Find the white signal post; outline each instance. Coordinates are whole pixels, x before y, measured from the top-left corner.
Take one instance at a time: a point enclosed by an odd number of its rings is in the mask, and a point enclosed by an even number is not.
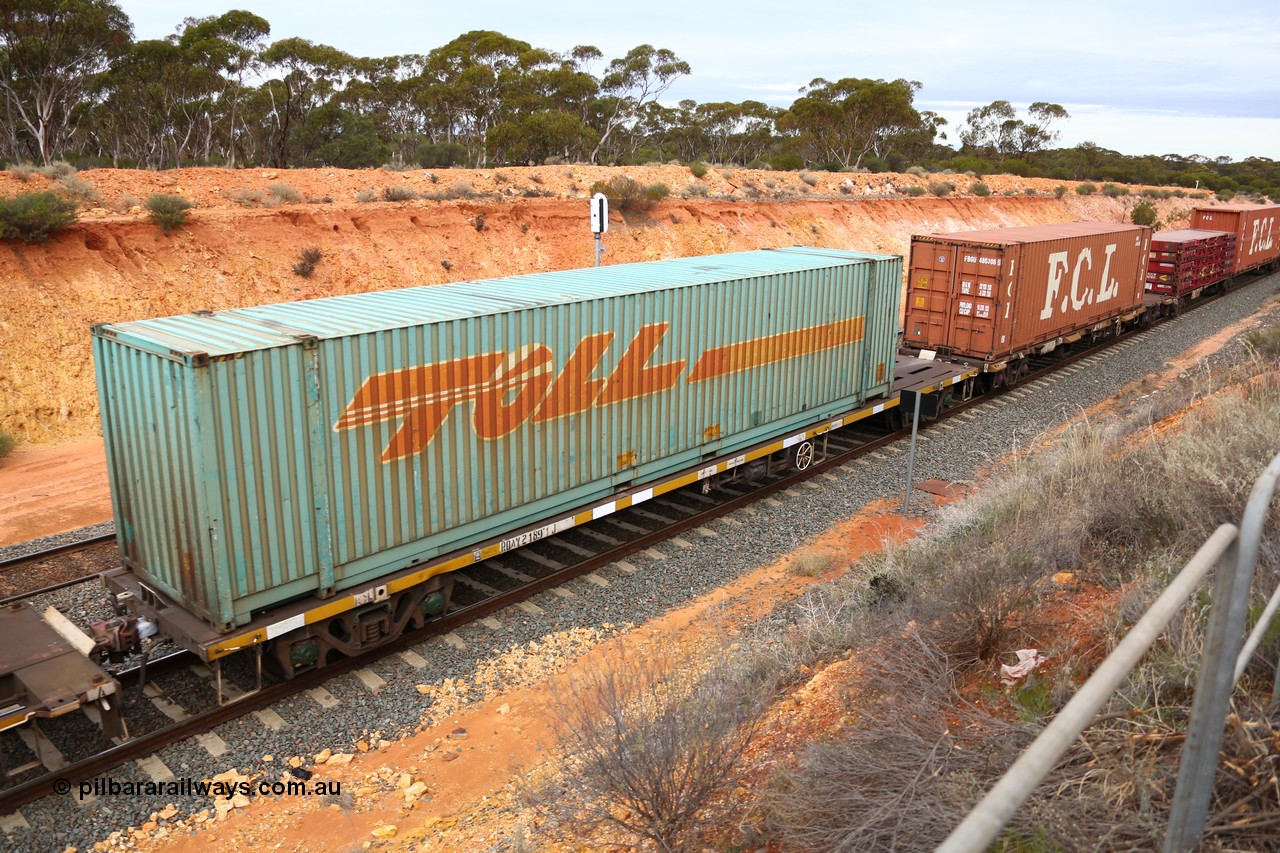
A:
[[[595,242],[595,259],[594,266],[599,267],[603,250],[602,243],[602,234],[608,230],[608,198],[602,193],[597,193],[592,196],[590,217],[591,227]]]

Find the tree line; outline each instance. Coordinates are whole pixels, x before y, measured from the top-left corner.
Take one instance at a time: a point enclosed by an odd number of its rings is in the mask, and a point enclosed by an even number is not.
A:
[[[919,81],[856,78],[814,79],[787,108],[756,101],[663,104],[662,97],[692,68],[670,50],[643,44],[609,60],[594,45],[553,52],[491,30],[470,31],[424,54],[362,58],[294,36],[272,41],[269,21],[247,10],[185,20],[165,39],[134,40],[132,22],[113,0],[0,0],[0,89],[5,117],[2,156],[9,163],[54,162],[161,169],[193,165],[362,168],[387,164],[433,168],[568,161],[612,164],[680,160],[775,168],[901,170],[910,165],[973,172],[1003,171],[1068,179],[1130,180],[1261,191],[1280,185],[1276,164],[1256,158],[1243,164],[1174,155],[1132,159],[1089,143],[1070,149],[1053,149],[1068,113],[1059,105],[1037,101],[1021,115],[1007,100],[970,111],[950,148],[942,116],[915,107]]]

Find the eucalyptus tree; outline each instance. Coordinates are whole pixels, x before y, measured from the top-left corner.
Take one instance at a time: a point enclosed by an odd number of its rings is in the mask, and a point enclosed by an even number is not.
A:
[[[1069,114],[1061,105],[1044,102],[1034,102],[1028,108],[1028,119],[1019,119],[1017,109],[1007,100],[998,100],[987,105],[973,109],[967,115],[960,137],[964,150],[989,157],[999,164],[1006,157],[1016,155],[1022,157],[1044,150],[1059,139],[1059,132],[1053,129],[1053,124],[1070,118]]]
[[[896,152],[908,161],[917,161],[935,156],[937,151],[944,147],[939,144],[946,141],[947,135],[943,128],[948,125],[947,119],[932,111],[925,110],[919,112],[920,119],[917,126],[887,139],[872,150],[878,158],[887,159],[892,152]],[[949,157],[955,152],[948,148],[943,155]]]
[[[207,124],[211,93],[217,85],[215,72],[190,61],[190,55],[172,39],[137,41],[101,78],[103,98],[88,129],[99,144],[116,162],[123,156],[135,158],[143,168],[160,168],[182,164],[187,157],[195,134]]]
[[[426,57],[417,53],[380,58],[357,58],[353,65],[353,76],[339,97],[344,106],[367,119],[378,134],[388,145],[392,160],[398,164],[410,162],[420,142],[426,137],[427,121],[419,101],[425,82],[423,75]]]
[[[623,57],[612,60],[604,73],[600,87],[601,95],[597,110],[600,137],[589,158],[590,162],[595,163],[615,132],[639,119],[646,105],[654,103],[681,77],[691,73],[690,64],[678,58],[670,49],[657,49],[647,43],[634,48]]]
[[[599,93],[599,81],[584,67],[602,55],[595,47],[579,46],[564,54],[554,55],[551,60],[531,66],[509,97],[507,113],[502,124],[502,133],[508,158],[517,162],[540,162],[552,156],[564,159],[583,159],[598,139],[598,133],[587,124],[591,104]]]
[[[778,128],[796,133],[799,145],[809,152],[811,161],[836,164],[844,168],[857,168],[868,154],[882,150],[895,139],[921,130],[923,121],[913,105],[914,95],[922,87],[919,82],[900,79],[889,81],[878,79],[846,78],[833,82],[818,77],[800,91],[801,95],[778,120]]]
[[[30,154],[47,164],[62,153],[73,136],[104,70],[128,50],[134,32],[128,17],[113,0],[0,0],[0,88],[11,124],[10,141],[12,157],[19,160]]]
[[[623,128],[620,136],[615,139],[615,150],[619,152],[620,159],[626,162],[649,161],[665,161],[678,155],[681,136],[679,123],[682,111],[677,107],[668,107],[656,101],[651,101],[641,108],[634,122]]]
[[[512,163],[542,163],[554,158],[568,159],[574,156],[574,152],[583,152],[597,140],[595,132],[570,113],[555,109],[541,109],[498,123],[488,132],[489,147],[495,159]]]
[[[424,69],[426,81],[425,104],[434,114],[436,124],[444,128],[446,141],[462,140],[467,145],[476,167],[481,169],[488,161],[488,133],[497,123],[513,118],[507,102],[518,98],[531,72],[555,65],[556,55],[494,31],[476,30],[464,34],[428,54]]]
[[[231,10],[219,16],[185,19],[177,42],[191,63],[217,75],[216,80],[205,114],[205,132],[202,147],[204,159],[209,160],[215,141],[215,113],[220,114],[225,122],[221,139],[228,165],[234,167],[237,159],[236,141],[240,119],[240,104],[247,78],[261,68],[261,55],[270,32],[270,24],[263,18],[245,10]]]
[[[691,162],[708,158],[708,153],[711,147],[703,130],[696,121],[697,102],[691,99],[681,99],[672,110],[672,126],[667,135],[667,140],[675,157],[685,162]]]
[[[707,156],[718,162],[745,164],[764,157],[775,138],[775,123],[783,111],[758,101],[748,100],[740,103],[722,102],[705,103],[697,105],[694,118],[708,142]]]
[[[256,94],[257,105],[265,125],[267,157],[273,166],[284,168],[293,164],[295,155],[304,155],[309,152],[298,151],[298,138],[311,113],[327,103],[344,84],[353,70],[355,62],[353,57],[335,48],[295,37],[276,41],[261,56],[267,78]]]

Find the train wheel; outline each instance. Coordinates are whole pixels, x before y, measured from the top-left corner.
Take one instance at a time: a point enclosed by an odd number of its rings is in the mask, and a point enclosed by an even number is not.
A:
[[[812,467],[816,457],[816,450],[814,444],[809,441],[803,441],[791,447],[790,456],[790,461],[793,468],[798,471],[804,471]]]
[[[932,415],[925,415],[922,413],[921,421],[925,422],[936,422],[942,413],[953,405],[954,401],[954,389],[938,393],[938,404]]]

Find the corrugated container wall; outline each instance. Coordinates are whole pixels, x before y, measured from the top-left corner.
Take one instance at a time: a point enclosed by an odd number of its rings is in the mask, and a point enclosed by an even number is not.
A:
[[[1077,222],[916,236],[912,238],[903,345],[981,361],[999,360],[1052,341],[1142,306],[1151,228],[1120,224]]]
[[[653,262],[374,293],[95,327],[94,348],[115,515],[124,560],[137,574],[218,628],[244,624],[253,612],[300,595],[347,587],[520,526],[841,412],[890,390],[902,275],[900,257],[801,248]]]
[[[1265,205],[1239,204],[1194,209],[1190,228],[1232,232],[1236,235],[1236,253],[1232,274],[1243,272],[1280,258],[1280,231],[1277,227],[1277,221],[1280,217],[1280,205]]]

